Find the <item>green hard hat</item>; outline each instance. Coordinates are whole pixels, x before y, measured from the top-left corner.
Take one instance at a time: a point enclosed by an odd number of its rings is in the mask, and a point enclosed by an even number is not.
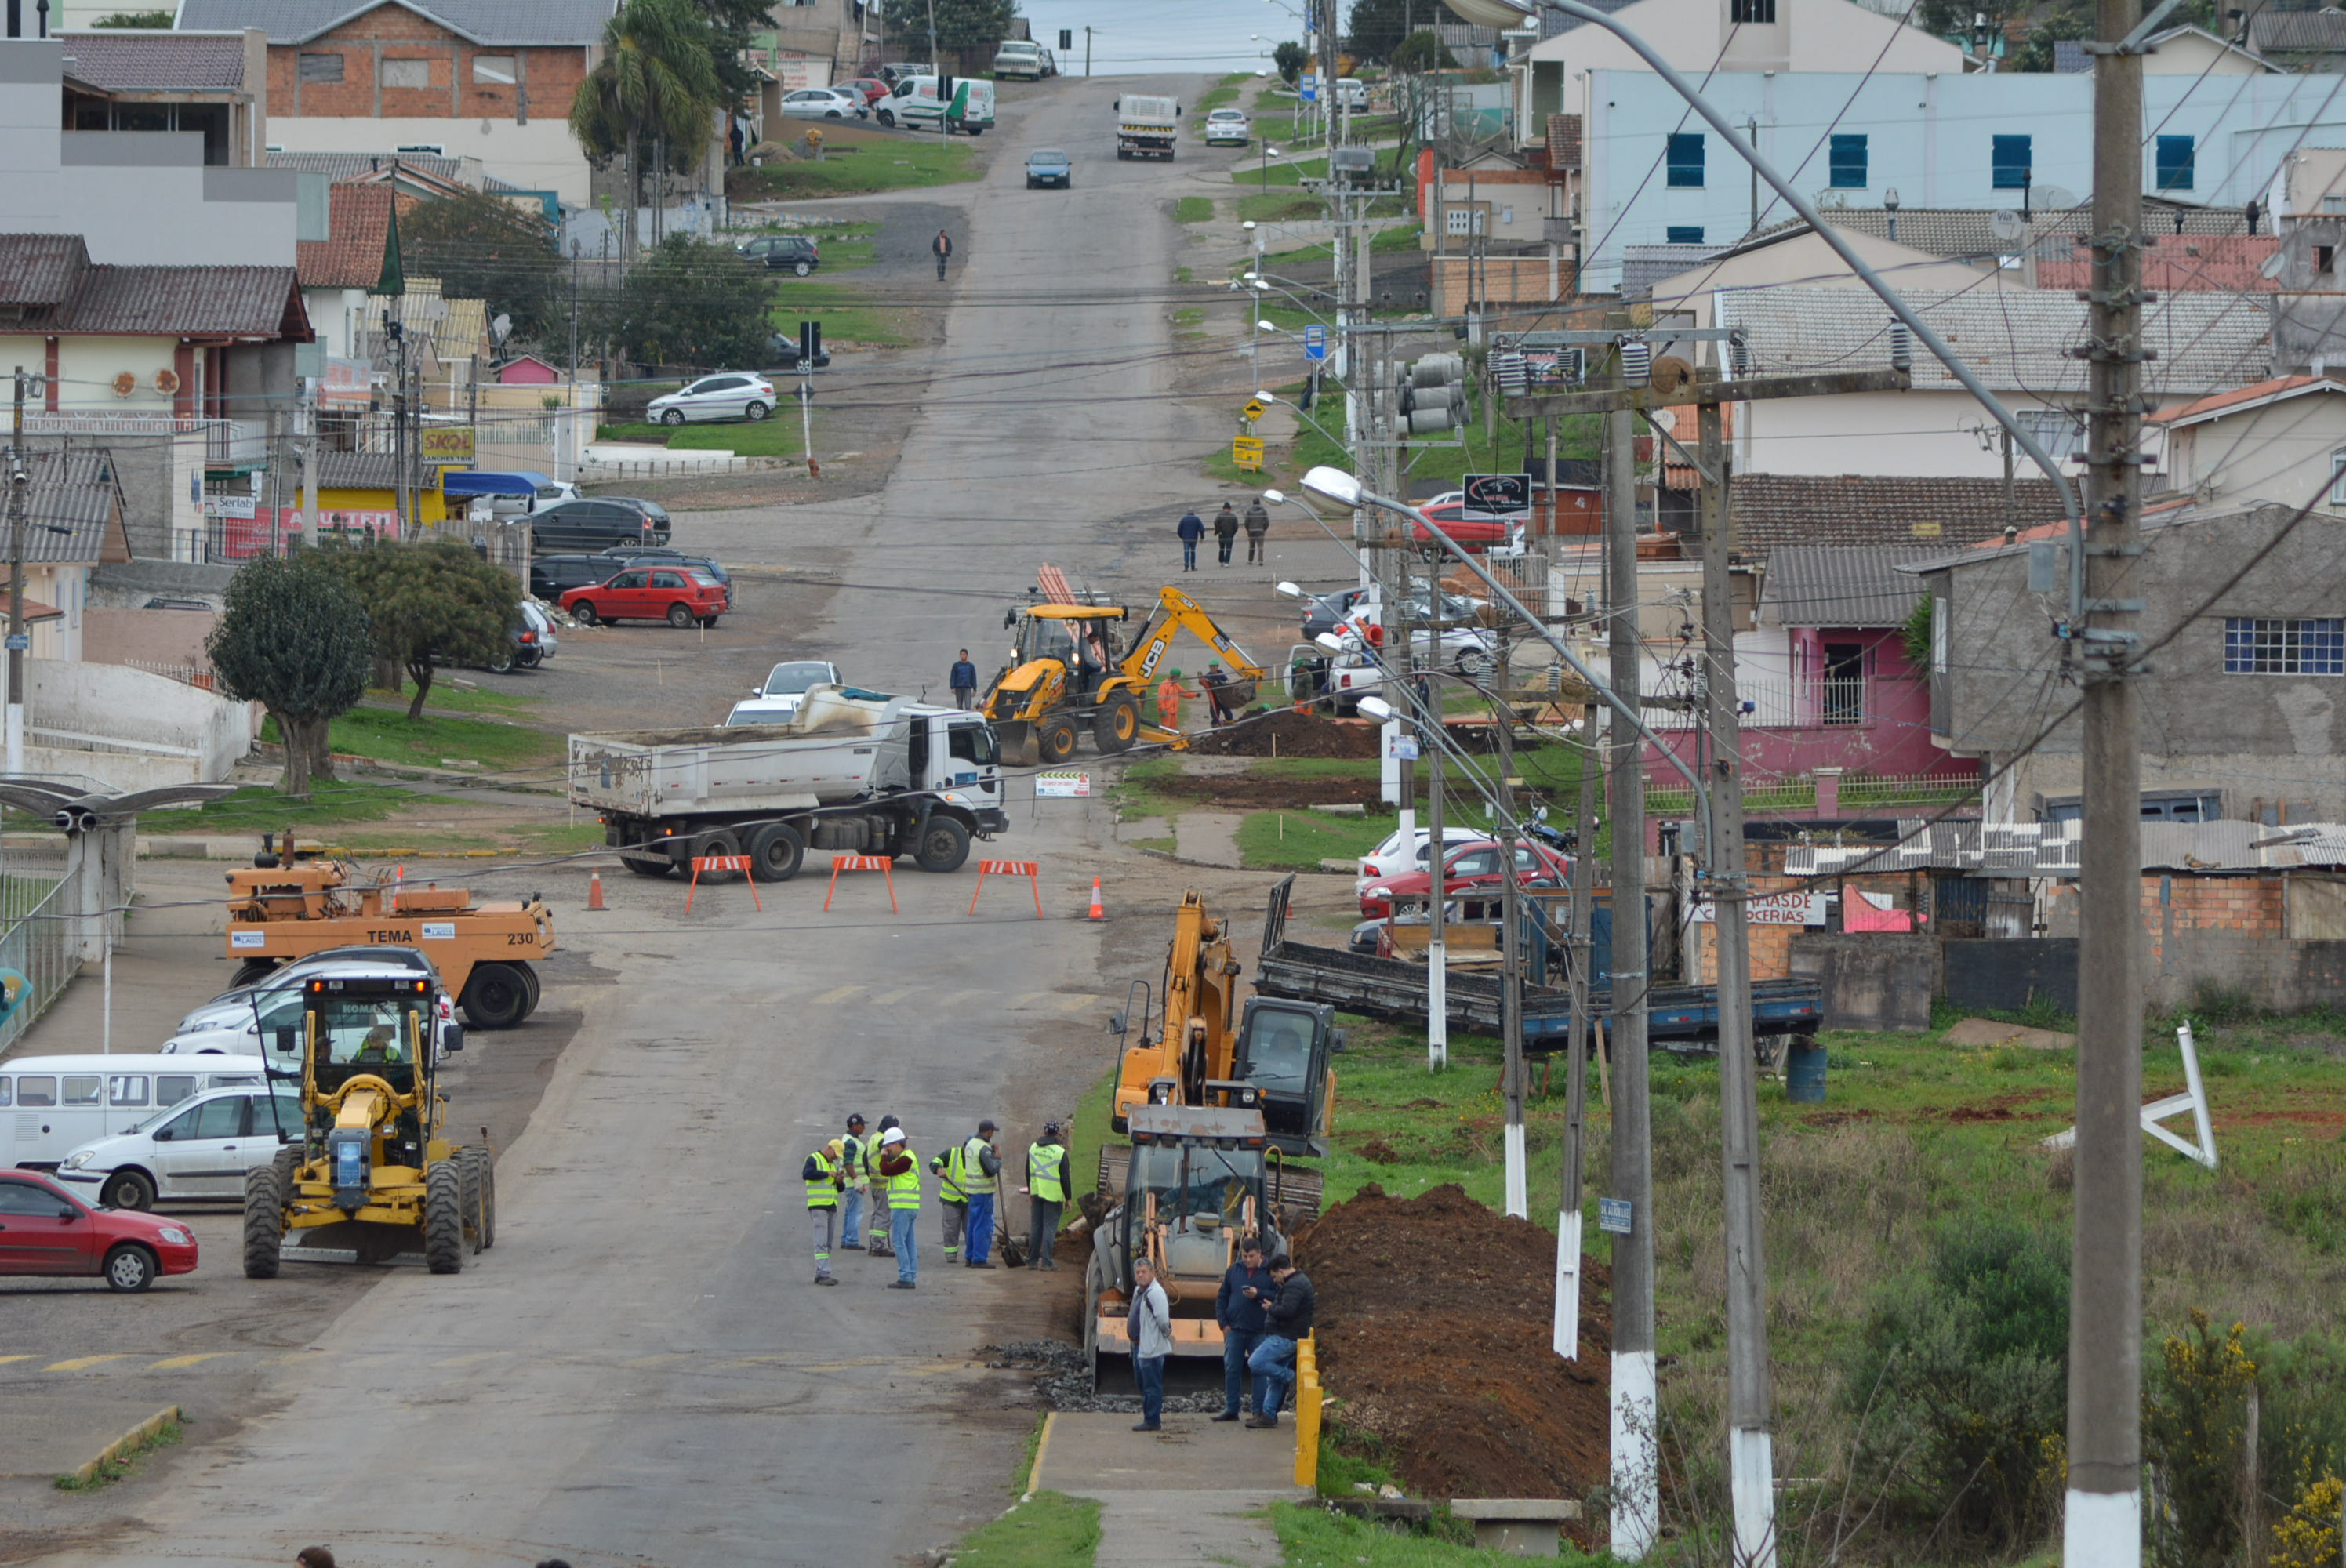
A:
[[[1182,672],[1178,668],[1170,668],[1167,673],[1167,678],[1178,681],[1182,677]]]

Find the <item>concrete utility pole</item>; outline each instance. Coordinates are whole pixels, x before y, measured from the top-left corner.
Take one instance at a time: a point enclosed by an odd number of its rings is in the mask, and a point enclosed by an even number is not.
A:
[[[303,394],[306,416],[303,448],[302,478],[300,500],[304,542],[314,544],[318,538],[320,470],[322,450],[318,378],[305,378]]]
[[[1719,404],[1707,402],[1698,407],[1701,471],[1703,670],[1710,747],[1708,892],[1714,911],[1721,1105],[1729,1369],[1729,1475],[1734,1535],[1730,1562],[1738,1568],[1773,1568],[1777,1559],[1773,1496],[1770,1380],[1768,1356],[1756,1079],[1748,922],[1749,878],[1745,860],[1743,789],[1730,563],[1733,542],[1728,454]]]
[[[2139,0],[2097,0],[2096,57],[2095,164],[2087,358],[2091,361],[2083,646],[2076,669],[2083,683],[2083,781],[2076,1169],[2064,1563],[2070,1568],[2132,1568],[2140,1562],[2141,1084],[2142,965],[2137,695],[2131,668],[2138,653],[2138,539],[2142,72]]]
[[[10,574],[6,651],[5,760],[8,775],[18,778],[24,771],[26,632],[24,613],[24,536],[29,496],[29,473],[24,443],[25,407],[31,378],[19,364],[14,370],[12,433],[6,478]]]
[[[1428,1070],[1441,1070],[1447,1063],[1446,943],[1446,901],[1440,887],[1433,886],[1429,917],[1429,956]],[[1426,750],[1428,771],[1428,834],[1433,864],[1438,869],[1445,839],[1443,752],[1446,737],[1443,716],[1443,697],[1438,657],[1425,678],[1433,743]],[[1439,583],[1438,564],[1429,564],[1429,577]]]
[[[1597,708],[1593,702],[1582,708],[1583,747],[1569,919],[1570,1006],[1566,1114],[1560,1204],[1553,1349],[1563,1359],[1577,1359],[1585,1195],[1585,1124],[1586,1070],[1591,1031],[1588,1013],[1595,865],[1596,789],[1601,764],[1596,744]]]
[[[1504,1212],[1513,1217],[1528,1218],[1525,1136],[1524,1121],[1525,1079],[1522,1011],[1523,901],[1515,860],[1519,842],[1514,777],[1513,711],[1509,690],[1511,674],[1503,647],[1494,674],[1499,702],[1495,705],[1499,819],[1496,836],[1500,850],[1503,922],[1501,1005],[1504,1058]]]
[[[1612,1275],[1614,1290],[1610,1439],[1613,1552],[1627,1561],[1641,1561],[1657,1542],[1658,1530],[1657,1385],[1654,1317],[1654,1262],[1647,1013],[1648,957],[1644,888],[1645,787],[1640,734],[1617,718],[1607,725],[1612,823],[1611,1040],[1614,1072],[1610,1189],[1628,1208],[1628,1228],[1614,1233]],[[1633,712],[1642,705],[1632,414],[1624,409],[1606,416],[1606,595],[1611,687]]]

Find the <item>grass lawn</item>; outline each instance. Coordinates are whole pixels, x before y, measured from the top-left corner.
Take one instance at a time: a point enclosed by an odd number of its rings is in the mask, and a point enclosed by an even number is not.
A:
[[[1099,1502],[1043,1491],[964,1538],[953,1561],[977,1568],[1084,1568],[1093,1563],[1100,1539]]]
[[[902,347],[913,342],[911,311],[903,306],[871,304],[856,286],[827,283],[816,279],[786,278],[778,293],[772,314],[775,329],[794,339],[798,321],[807,319],[821,321],[827,344],[848,342],[881,347]]]
[[[449,758],[476,762],[490,771],[527,769],[561,758],[565,745],[563,738],[515,723],[490,719],[443,717],[427,710],[422,719],[409,720],[403,708],[362,706],[331,721],[329,745],[333,751],[389,763],[442,767]],[[262,739],[273,741],[278,738],[272,719],[264,722]]]
[[[969,137],[906,137],[828,148],[821,160],[770,164],[760,168],[738,168],[728,171],[727,192],[738,202],[860,194],[974,180],[984,171],[975,158],[977,148]]]
[[[1196,196],[1183,196],[1177,200],[1176,219],[1182,224],[1202,223],[1211,221],[1214,216],[1214,201],[1209,198]]]
[[[1323,860],[1358,858],[1393,832],[1398,819],[1392,815],[1333,816],[1306,809],[1251,812],[1243,817],[1236,836],[1243,865],[1250,869],[1318,871]]]
[[[743,456],[801,457],[805,446],[794,397],[778,383],[777,396],[793,398],[764,420],[698,423],[674,427],[635,422],[599,425],[597,438],[601,441],[657,443],[673,451],[726,450]],[[819,412],[815,423],[823,422]]]
[[[142,823],[155,833],[166,835],[185,832],[219,834],[280,830],[291,825],[306,831],[322,827],[379,820],[415,806],[417,794],[395,785],[359,781],[322,782],[315,783],[310,800],[295,799],[274,788],[252,786],[194,809],[164,808],[142,816]]]
[[[1469,1568],[1522,1562],[1519,1556],[1473,1547],[1470,1528],[1462,1522],[1449,1522],[1447,1533],[1396,1533],[1382,1524],[1283,1502],[1272,1504],[1271,1520],[1282,1548],[1282,1562],[1290,1568]],[[1566,1566],[1616,1563],[1610,1555],[1590,1558],[1566,1542],[1554,1561]],[[1322,1491],[1335,1494],[1325,1483],[1327,1465],[1323,1448]]]

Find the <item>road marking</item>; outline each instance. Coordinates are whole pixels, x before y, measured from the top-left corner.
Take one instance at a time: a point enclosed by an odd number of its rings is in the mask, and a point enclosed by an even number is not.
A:
[[[128,1353],[110,1353],[82,1357],[56,1362],[42,1369],[45,1372],[67,1372],[83,1370],[100,1364],[128,1358]]]
[[[0,1365],[5,1365],[15,1362],[36,1359],[35,1355],[30,1353],[0,1355]]]
[[[492,1350],[464,1355],[437,1361],[434,1364],[440,1368],[454,1368],[474,1365],[500,1358],[511,1353],[504,1350]]]
[[[147,1370],[177,1369],[193,1366],[209,1359],[219,1359],[234,1353],[229,1352],[212,1352],[190,1354],[169,1358],[153,1362]]]
[[[914,987],[899,987],[876,996],[872,1000],[877,1005],[892,1005],[902,1001],[914,993]]]
[[[863,993],[867,988],[862,985],[850,984],[835,988],[814,998],[814,1003],[818,1005],[834,1005],[850,1000]]]

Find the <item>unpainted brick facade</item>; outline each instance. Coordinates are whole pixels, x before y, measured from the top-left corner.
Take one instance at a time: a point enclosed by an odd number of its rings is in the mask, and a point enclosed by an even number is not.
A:
[[[574,45],[529,47],[478,46],[402,6],[383,4],[307,44],[272,46],[269,51],[269,100],[274,113],[290,117],[542,120],[563,120],[589,66],[589,49]]]

